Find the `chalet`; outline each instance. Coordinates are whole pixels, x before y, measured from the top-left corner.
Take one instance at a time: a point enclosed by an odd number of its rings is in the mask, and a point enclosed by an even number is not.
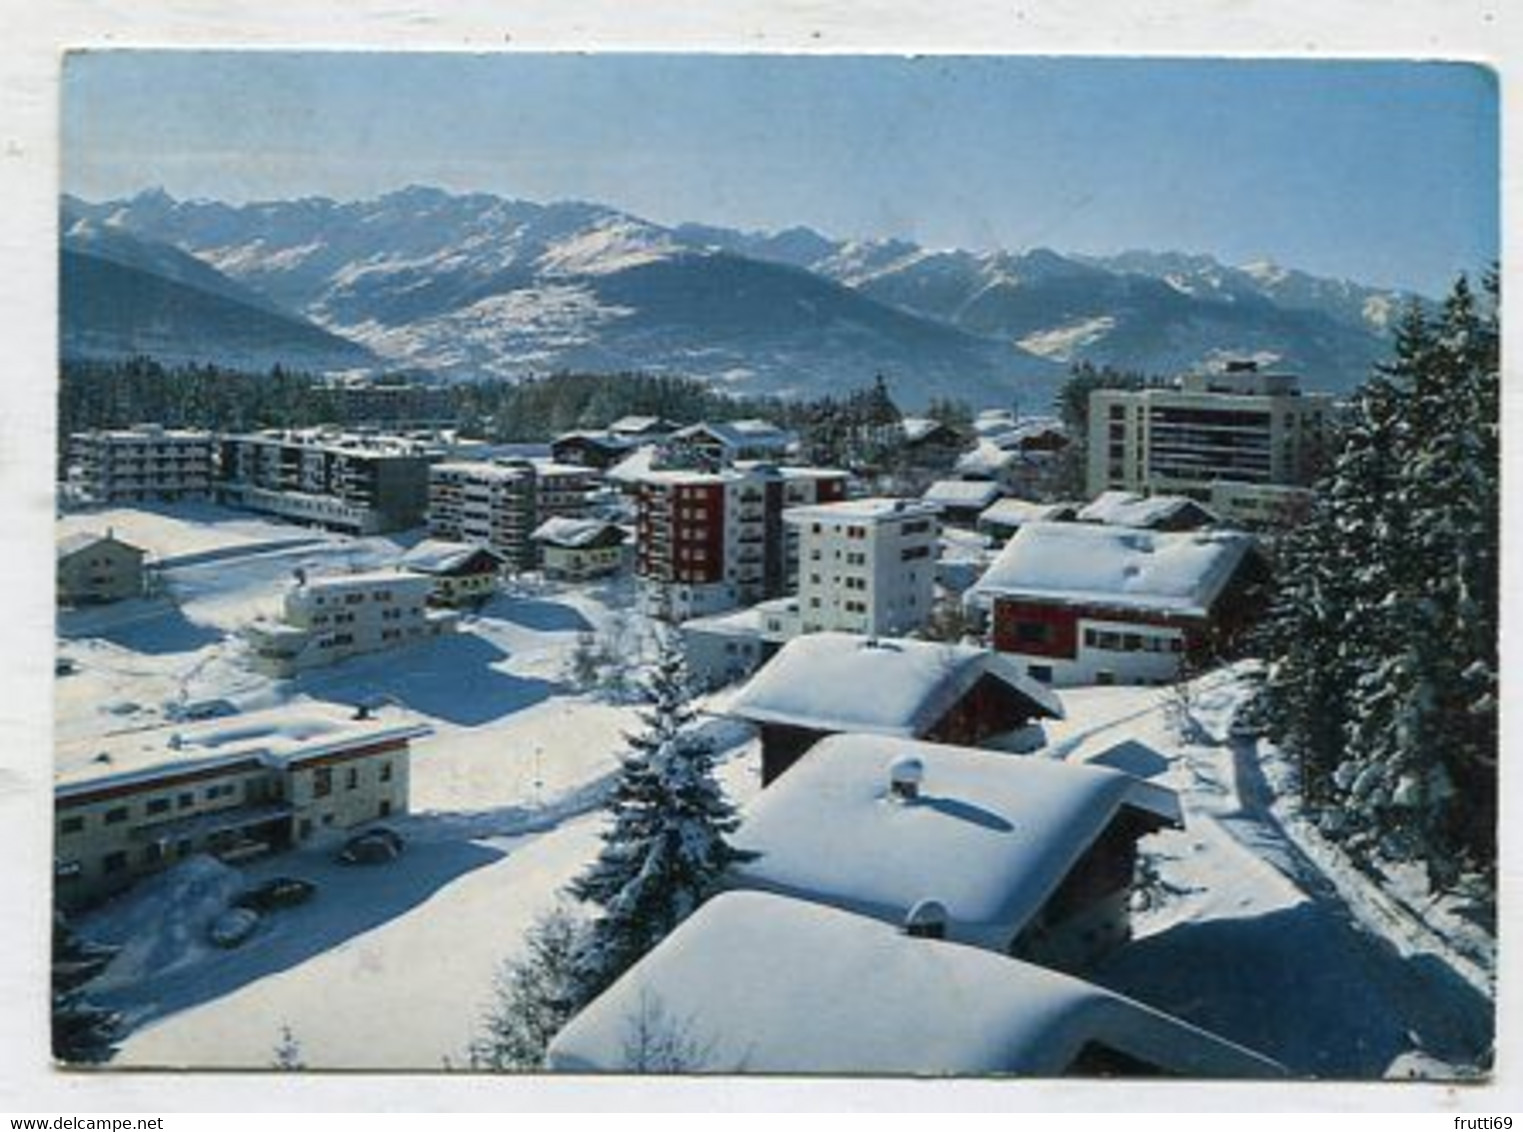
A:
[[[829,905],[898,924],[915,903],[929,898],[943,905],[946,938],[1072,971],[1091,965],[1130,937],[1129,911],[1139,838],[1162,828],[1183,826],[1178,799],[1170,789],[1113,769],[869,734],[840,734],[819,742],[774,786],[760,793],[747,808],[734,843],[757,856],[732,870],[731,886],[763,890]]]
[[[951,470],[966,443],[966,438],[958,429],[932,418],[904,417],[901,422],[903,438],[900,450],[904,462],[910,467],[930,471]]]
[[[725,713],[760,725],[762,744],[762,783],[771,784],[822,738],[845,731],[973,745],[1016,730],[1037,718],[1063,718],[1063,707],[1050,691],[1026,677],[1010,659],[980,648],[902,639],[879,639],[838,632],[816,632],[797,637],[786,644],[732,699]]]
[[[1004,544],[1023,526],[1032,522],[1052,522],[1071,521],[1077,517],[1078,506],[1070,503],[1039,503],[1021,499],[1004,498],[997,500],[979,514],[977,522],[978,531],[997,543]]]
[[[1032,679],[1053,684],[1163,684],[1177,679],[1188,658],[1205,659],[1236,640],[1261,611],[1267,565],[1251,536],[1236,531],[1163,532],[1080,523],[1031,523],[1020,528],[967,597],[970,604],[989,615],[993,648],[1018,659],[1023,673]]]
[[[427,727],[404,721],[354,717],[354,713],[329,705],[311,704],[205,722],[118,733],[61,745],[56,752],[55,801],[55,885],[60,904],[77,907],[125,887],[134,879],[203,852],[231,861],[298,845],[319,834],[403,814],[408,808],[409,741],[428,732]]]
[[[63,537],[56,543],[56,597],[59,604],[76,605],[105,603],[143,595],[145,550],[117,538],[109,528],[104,535],[83,532]]]
[[[635,439],[642,443],[664,440],[680,428],[678,424],[660,416],[640,415],[629,415],[612,422],[606,431],[616,437]]]
[[[712,898],[579,1014],[556,1036],[547,1053],[549,1069],[574,1072],[658,1072],[868,1075],[1176,1076],[1196,1078],[1271,1078],[1285,1075],[1278,1063],[1150,1007],[1079,979],[953,942],[918,936],[866,917],[803,901],[752,892],[727,892]],[[655,1029],[657,1004],[668,1025],[680,1019],[687,1043],[631,1041],[643,1020]]]
[[[980,514],[1004,494],[1003,488],[997,483],[989,480],[941,480],[934,483],[923,493],[922,500],[938,508],[947,524],[972,526],[976,523]]]
[[[474,544],[427,538],[409,550],[399,559],[398,564],[403,571],[428,577],[434,584],[427,600],[430,604],[453,607],[478,605],[490,599],[496,590],[498,579],[507,560],[487,547]]]
[[[621,459],[640,443],[637,437],[615,434],[608,431],[573,431],[555,438],[550,445],[552,457],[558,463],[573,465],[600,470],[610,467]]]
[[[1221,521],[1214,512],[1191,498],[1177,495],[1143,495],[1121,490],[1109,490],[1102,493],[1076,513],[1078,521],[1169,532],[1197,530],[1220,525]]]
[[[623,563],[623,547],[626,540],[625,531],[613,522],[599,519],[558,516],[548,519],[535,529],[531,537],[539,549],[542,571],[547,578],[577,582],[618,572]]]
[[[1057,487],[1063,465],[1062,456],[1069,447],[1070,439],[1062,423],[1052,418],[1029,418],[1019,422],[993,417],[981,418],[977,425],[978,437],[974,447],[960,456],[954,466],[957,474],[965,478],[993,479],[1013,495],[1039,497]]]
[[[692,453],[716,467],[744,459],[779,459],[797,443],[797,436],[768,421],[757,419],[746,419],[720,422],[702,422],[677,430],[671,437],[672,445]]]

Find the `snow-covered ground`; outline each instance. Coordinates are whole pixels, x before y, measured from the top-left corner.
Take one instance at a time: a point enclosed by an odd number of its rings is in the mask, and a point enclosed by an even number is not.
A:
[[[568,687],[564,673],[579,633],[614,625],[630,598],[627,588],[525,590],[498,598],[452,637],[275,682],[244,669],[234,630],[242,617],[272,607],[291,568],[380,564],[399,549],[395,540],[357,540],[211,513],[169,511],[144,520],[124,511],[107,518],[127,538],[135,529],[164,566],[165,596],[63,619],[61,647],[80,667],[58,681],[59,736],[71,737],[157,722],[171,701],[224,698],[243,708],[297,700],[385,700],[428,720],[435,731],[414,746],[411,815],[399,823],[410,844],[400,861],[373,868],[341,868],[321,845],[243,867],[159,878],[85,919],[85,933],[129,944],[97,989],[134,1024],[114,1064],[126,1066],[266,1066],[287,1027],[308,1067],[427,1068],[463,1065],[500,964],[520,949],[524,930],[596,851],[600,802],[635,711]],[[1182,793],[1188,825],[1144,842],[1151,878],[1136,916],[1137,938],[1096,973],[1097,980],[1277,1058],[1299,1076],[1351,1078],[1473,1072],[1491,1042],[1491,937],[1468,921],[1458,899],[1424,903],[1398,881],[1383,888],[1343,865],[1279,791],[1289,770],[1268,745],[1228,733],[1244,687],[1238,671],[1202,678],[1185,706],[1174,692],[1155,688],[1080,688],[1062,692],[1068,718],[1045,724],[1048,744],[1036,757],[1100,761],[1167,784]],[[227,952],[205,943],[206,922],[239,887],[275,875],[305,876],[319,886],[310,904],[270,914],[244,946]],[[742,803],[758,789],[759,748],[743,726],[711,722],[726,788]]]

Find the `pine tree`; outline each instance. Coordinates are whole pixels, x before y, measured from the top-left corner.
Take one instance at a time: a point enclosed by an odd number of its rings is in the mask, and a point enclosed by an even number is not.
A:
[[[122,1026],[120,1014],[89,1002],[83,987],[108,964],[115,950],[84,942],[72,931],[62,914],[55,912],[52,937],[52,995],[51,1023],[53,1056],[63,1063],[99,1064],[108,1061],[115,1053]]]
[[[578,990],[577,957],[581,926],[569,910],[559,906],[539,919],[528,933],[526,955],[503,965],[496,978],[496,998],[485,1020],[485,1033],[471,1044],[470,1065],[476,1069],[529,1071],[541,1068],[550,1042],[582,1003]]]
[[[572,896],[599,909],[578,951],[578,977],[582,1001],[592,998],[668,934],[708,896],[716,881],[741,855],[726,840],[739,822],[714,775],[712,744],[691,729],[695,717],[680,643],[670,629],[661,630],[659,652],[643,683],[642,732],[628,737],[629,748],[622,758],[620,775],[607,807],[610,818],[597,859],[569,887]]]

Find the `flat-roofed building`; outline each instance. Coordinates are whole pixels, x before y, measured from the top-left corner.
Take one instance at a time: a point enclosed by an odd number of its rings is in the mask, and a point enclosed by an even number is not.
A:
[[[431,538],[481,545],[500,555],[513,570],[531,569],[536,558],[530,537],[536,525],[536,488],[533,467],[526,462],[495,463],[471,461],[451,461],[434,465],[429,471],[427,523]]]
[[[351,711],[313,703],[198,723],[127,732],[65,744],[55,752],[55,889],[60,905],[74,908],[118,891],[137,878],[199,853],[209,853],[230,861],[295,846],[327,830],[339,830],[405,813],[408,807],[410,741],[429,730],[414,722],[378,717],[356,719]]]
[[[289,677],[304,669],[324,666],[351,657],[418,642],[455,629],[459,614],[428,606],[436,582],[429,575],[386,570],[309,578],[302,572],[285,594],[279,620],[258,619],[243,629],[251,647],[253,667],[278,678]]]
[[[921,501],[886,498],[865,498],[794,508],[785,511],[785,520],[797,532],[799,562],[797,595],[801,631],[837,630],[871,635],[902,636],[922,626],[932,610],[939,524],[937,506]]]
[[[1222,372],[1185,374],[1176,387],[1152,387],[1134,390],[1100,389],[1090,394],[1087,485],[1092,498],[1109,489],[1179,494],[1233,508],[1224,517],[1247,520],[1259,517],[1255,489],[1264,489],[1277,500],[1280,488],[1309,486],[1325,465],[1334,421],[1334,404],[1331,395],[1301,392],[1295,375],[1261,371],[1250,364],[1238,364]],[[1235,485],[1229,493],[1214,490],[1222,482]]]
[[[212,433],[199,430],[169,429],[156,424],[141,424],[129,429],[96,430],[74,433],[69,439],[66,481],[70,493],[80,502],[104,504],[153,500],[174,500],[207,497],[212,491],[214,448]]]
[[[422,524],[428,497],[428,469],[438,455],[426,442],[381,434],[344,432],[329,428],[273,430],[221,437],[218,498],[227,504],[352,534],[365,535],[402,530]]]

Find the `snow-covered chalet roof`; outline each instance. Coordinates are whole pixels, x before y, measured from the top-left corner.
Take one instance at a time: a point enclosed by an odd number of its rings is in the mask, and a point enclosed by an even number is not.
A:
[[[818,905],[754,893],[725,893],[711,899],[564,1028],[549,1047],[548,1064],[553,1070],[607,1072],[646,1070],[698,1073],[993,1075],[1055,1076],[1064,1073],[1088,1044],[1097,1043],[1185,1077],[1279,1077],[1284,1071],[1272,1061],[1142,1004],[1068,976],[956,943],[909,937],[886,925]],[[643,1064],[631,1034],[644,1020],[650,1032],[673,1027],[682,1056],[673,1064]]]
[[[998,950],[1006,949],[1087,851],[1124,809],[1134,811],[1151,826],[1182,825],[1179,800],[1172,790],[1109,768],[873,735],[841,734],[825,737],[749,804],[733,842],[759,856],[733,869],[731,884],[820,902],[897,924],[917,901],[934,898],[946,907],[948,938]],[[919,760],[925,772],[918,799],[908,803],[890,798],[890,765],[909,756]]]
[[[476,557],[483,556],[495,561],[497,567],[505,560],[489,548],[474,544],[437,539],[425,539],[403,554],[398,561],[404,569],[423,574],[448,574],[459,569]]]
[[[1096,605],[1204,617],[1255,545],[1250,535],[1233,531],[1164,532],[1078,523],[1039,522],[1023,525],[1009,541],[971,592],[978,597],[1010,596],[1073,605]]]
[[[982,510],[1002,495],[1003,491],[999,484],[988,480],[941,480],[933,483],[923,494],[922,499],[938,506],[964,509],[975,508]]]
[[[142,549],[117,537],[112,533],[100,534],[92,532],[78,532],[58,538],[56,545],[56,560],[62,560],[105,542],[112,542],[138,554],[143,554]]]
[[[1032,522],[1059,521],[1075,517],[1077,511],[1076,505],[1068,503],[1040,503],[1014,498],[1003,498],[994,502],[981,513],[978,522],[982,524],[1016,528]]]
[[[587,547],[607,537],[610,531],[617,536],[617,541],[623,542],[623,531],[614,523],[603,519],[556,516],[543,521],[533,532],[531,538],[535,541],[569,549],[575,549]]]
[[[760,723],[775,723],[828,732],[857,731],[912,738],[930,728],[985,674],[996,677],[1032,702],[1034,713],[1060,719],[1064,713],[1060,702],[1051,690],[1023,674],[1018,664],[1002,654],[969,646],[900,639],[879,639],[841,632],[820,632],[802,635],[788,642],[730,701],[726,713]]]
[[[1156,527],[1180,517],[1193,518],[1197,525],[1210,525],[1219,521],[1216,515],[1196,501],[1185,496],[1169,495],[1146,496],[1121,490],[1104,491],[1079,511],[1077,516],[1080,521],[1102,523],[1110,525],[1145,528]]]
[[[718,422],[701,422],[678,430],[673,436],[678,441],[705,436],[711,437],[725,447],[738,450],[759,448],[785,448],[794,442],[796,438],[792,433],[780,428],[771,422],[759,419],[744,419]]]

